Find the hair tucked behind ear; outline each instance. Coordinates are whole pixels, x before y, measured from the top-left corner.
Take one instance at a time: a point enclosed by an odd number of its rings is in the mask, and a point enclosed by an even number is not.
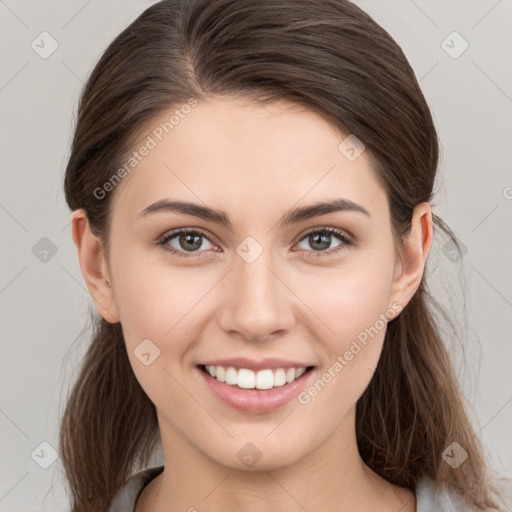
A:
[[[460,490],[471,503],[478,504],[480,510],[487,510],[496,505],[491,498],[485,473],[485,463],[479,443],[468,420],[462,400],[462,395],[447,351],[437,331],[435,322],[427,305],[429,295],[423,282],[407,306],[397,318],[388,323],[386,338],[376,371],[369,385],[357,403],[356,427],[359,451],[364,461],[377,473],[394,484],[413,489],[421,477],[426,474],[439,485],[443,484]],[[456,442],[471,455],[456,470],[452,469],[440,455],[452,442]]]
[[[61,422],[60,451],[63,465],[67,470],[67,476],[75,501],[72,511],[102,511],[129,474],[147,467],[159,440],[158,424],[155,407],[138,383],[130,365],[120,324],[110,324],[96,315],[93,340],[83,360],[79,374],[71,393]]]
[[[93,232],[102,239],[108,255],[109,227],[112,199],[118,188],[106,195],[97,193],[119,170],[145,126],[165,110],[215,95],[240,95],[259,102],[292,100],[318,112],[345,134],[352,133],[364,143],[376,175],[388,195],[393,233],[398,244],[410,229],[414,207],[423,202],[432,202],[438,162],[438,139],[430,112],[415,75],[401,49],[387,32],[349,0],[165,0],[149,7],[111,43],[90,75],[82,95],[64,185],[67,203],[72,210],[84,208]],[[497,510],[481,449],[467,415],[450,361],[429,308],[429,298],[424,282],[400,315],[389,323],[382,353],[375,375],[357,404],[357,435],[361,456],[369,467],[390,482],[412,489],[423,476],[450,486],[467,497],[471,506],[480,511]],[[72,512],[107,511],[113,495],[139,465],[144,465],[155,445],[157,430],[156,410],[136,380],[129,363],[120,325],[111,325],[102,320],[97,323],[93,339],[71,393],[61,424],[60,452],[72,496]],[[453,440],[468,452],[467,460],[454,470],[440,456]],[[457,243],[448,227],[435,215],[434,223]]]

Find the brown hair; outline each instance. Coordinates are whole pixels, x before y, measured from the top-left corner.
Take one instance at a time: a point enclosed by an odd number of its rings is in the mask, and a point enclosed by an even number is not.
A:
[[[114,191],[99,199],[94,192],[116,173],[146,124],[166,109],[185,103],[192,97],[199,101],[212,95],[242,95],[260,102],[290,99],[322,114],[333,124],[357,136],[365,145],[389,199],[393,233],[398,243],[410,229],[413,210],[421,202],[431,202],[438,163],[438,140],[431,114],[414,73],[399,46],[386,31],[350,1],[341,0],[164,0],[148,8],[109,45],[92,72],[83,91],[64,184],[67,203],[72,210],[84,208],[93,232],[101,237],[107,250],[110,207]],[[432,301],[423,279],[418,290],[400,315],[388,324],[382,354],[373,378],[357,404],[356,428],[360,454],[367,466],[390,482],[413,490],[422,476],[457,489],[476,510],[498,510],[481,448],[464,407],[462,394],[430,307]],[[136,380],[127,355],[120,324],[110,324],[95,313],[93,338],[67,402],[60,430],[60,454],[72,497],[72,512],[106,511],[114,494],[134,472],[146,468],[160,438],[155,407]],[[442,459],[442,452],[455,440],[468,452],[468,459],[455,471]],[[434,223],[458,245],[450,228],[434,213]]]

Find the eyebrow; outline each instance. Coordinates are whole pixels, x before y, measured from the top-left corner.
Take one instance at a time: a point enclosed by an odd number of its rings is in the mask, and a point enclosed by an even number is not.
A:
[[[189,202],[165,199],[161,199],[145,208],[140,214],[141,218],[155,213],[168,212],[179,213],[193,216],[222,225],[231,230],[232,225],[227,214],[222,210],[216,210],[209,207]],[[315,217],[341,211],[349,211],[361,213],[371,218],[370,213],[362,206],[350,200],[341,198],[331,200],[318,202],[304,207],[294,209],[287,213],[279,222],[281,226],[293,225]]]

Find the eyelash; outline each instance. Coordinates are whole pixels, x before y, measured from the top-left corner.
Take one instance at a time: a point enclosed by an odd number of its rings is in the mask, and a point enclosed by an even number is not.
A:
[[[326,227],[322,228],[315,228],[305,233],[297,242],[300,242],[312,234],[328,234],[335,235],[342,241],[334,250],[326,251],[306,251],[311,253],[311,257],[328,257],[336,255],[337,253],[345,248],[355,245],[354,240],[344,232],[336,228]],[[168,245],[168,242],[172,239],[182,234],[194,234],[199,235],[205,238],[211,243],[213,243],[201,230],[181,229],[176,231],[164,234],[157,242],[157,244],[167,251],[180,257],[204,257],[200,254],[206,251],[194,251],[190,252],[177,250]]]

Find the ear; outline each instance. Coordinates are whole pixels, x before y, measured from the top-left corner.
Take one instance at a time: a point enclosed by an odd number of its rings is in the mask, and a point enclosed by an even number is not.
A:
[[[392,286],[389,306],[397,303],[405,307],[419,287],[423,275],[428,254],[431,248],[433,236],[432,217],[431,207],[426,201],[417,205],[413,213],[411,229],[409,233],[403,240],[402,246],[399,250],[400,261],[398,261]]]
[[[72,237],[77,249],[79,261],[82,273],[97,310],[102,317],[109,323],[116,323],[120,321],[114,296],[107,265],[104,254],[103,245],[100,239],[92,233],[85,210],[79,209],[73,212],[71,218]]]

